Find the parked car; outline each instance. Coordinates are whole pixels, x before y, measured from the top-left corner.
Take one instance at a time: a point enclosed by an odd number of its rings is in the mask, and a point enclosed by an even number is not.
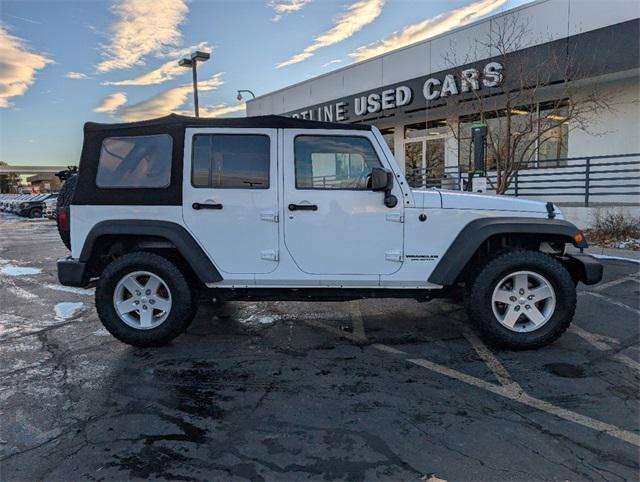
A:
[[[5,206],[10,200],[14,195],[15,194],[0,194],[0,211],[5,211]]]
[[[44,201],[44,216],[50,219],[56,219],[57,209],[57,192],[56,195],[49,198]]]
[[[33,195],[23,194],[19,194],[10,199],[7,204],[6,211],[10,213],[15,213],[16,208],[18,203],[31,197]]]
[[[57,197],[57,194],[48,194],[44,193],[35,195],[16,203],[15,213],[21,216],[33,218],[39,218],[43,215],[45,208],[44,202],[48,199],[55,197]]]
[[[428,299],[452,296],[463,286],[467,316],[494,342],[511,349],[531,349],[553,342],[568,328],[575,312],[577,283],[596,284],[602,277],[602,264],[588,255],[566,253],[568,243],[582,249],[588,246],[582,231],[567,221],[552,203],[440,190],[412,190],[377,127],[328,123],[274,116],[234,119],[198,119],[172,115],[163,118],[127,124],[86,124],[79,172],[65,183],[58,199],[58,226],[72,253],[58,262],[58,276],[62,285],[86,287],[96,282],[95,302],[100,319],[110,333],[123,342],[142,347],[165,344],[185,330],[193,318],[201,295],[223,300],[279,300],[334,301],[378,297]]]

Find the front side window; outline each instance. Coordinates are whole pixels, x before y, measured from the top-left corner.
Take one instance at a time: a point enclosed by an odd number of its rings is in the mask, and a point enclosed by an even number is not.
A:
[[[172,158],[172,138],[168,135],[117,137],[104,138],[102,144],[96,180],[97,186],[103,188],[164,188],[170,185]]]
[[[350,136],[312,136],[302,135],[296,137],[294,150],[295,154],[296,189],[325,189],[366,190],[368,177],[374,167],[383,167],[370,141],[366,137]]]
[[[270,152],[270,137],[263,135],[235,134],[194,135],[192,154],[192,185],[197,188],[269,189]]]

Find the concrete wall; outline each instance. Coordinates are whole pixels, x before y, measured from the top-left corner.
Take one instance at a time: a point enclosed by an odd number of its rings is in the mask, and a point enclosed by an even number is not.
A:
[[[599,95],[607,99],[612,107],[611,111],[604,110],[597,116],[593,116],[593,121],[586,131],[578,129],[574,129],[570,132],[568,149],[570,157],[592,156],[618,154],[640,153],[640,94],[639,73],[635,71],[635,75],[629,78],[611,82],[595,87],[584,86],[586,91],[595,88]]]
[[[626,216],[640,219],[640,206],[610,207],[579,207],[559,206],[565,219],[571,222],[581,229],[588,229],[593,227],[594,213],[599,210],[606,214],[606,212],[620,212],[625,214]]]

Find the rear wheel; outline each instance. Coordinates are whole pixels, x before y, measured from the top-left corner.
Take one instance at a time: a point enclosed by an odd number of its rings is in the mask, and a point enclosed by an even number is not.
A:
[[[32,218],[41,218],[42,216],[42,209],[40,208],[34,208],[29,211],[29,217]]]
[[[167,343],[184,332],[191,322],[196,312],[196,297],[186,277],[178,267],[164,257],[149,252],[137,252],[122,256],[107,266],[101,275],[96,290],[96,306],[100,319],[107,330],[119,340],[134,346],[159,346]]]
[[[69,212],[69,208],[77,183],[77,174],[68,178],[60,190],[57,198],[56,217],[59,234],[62,241],[67,248],[67,249],[71,249],[70,233],[69,218],[68,220]],[[65,211],[64,215],[60,217],[60,211]]]
[[[479,269],[467,284],[465,296],[465,307],[469,317],[490,340],[503,347],[516,350],[537,348],[553,342],[567,329],[571,322],[575,311],[576,297],[575,285],[568,271],[555,259],[540,252],[520,250],[514,250],[498,256]]]

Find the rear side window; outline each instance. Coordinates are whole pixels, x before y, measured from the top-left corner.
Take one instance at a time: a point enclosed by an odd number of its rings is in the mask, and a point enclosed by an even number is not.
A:
[[[294,145],[296,189],[303,189],[367,190],[367,181],[373,167],[383,167],[369,139],[357,136],[315,136],[301,135],[296,137]]]
[[[171,175],[172,151],[172,137],[163,133],[163,135],[120,137],[105,138],[102,143],[96,181],[97,186],[103,188],[163,188],[169,186]]]
[[[269,189],[270,152],[270,137],[263,135],[235,134],[194,135],[192,154],[192,185],[197,188]]]

